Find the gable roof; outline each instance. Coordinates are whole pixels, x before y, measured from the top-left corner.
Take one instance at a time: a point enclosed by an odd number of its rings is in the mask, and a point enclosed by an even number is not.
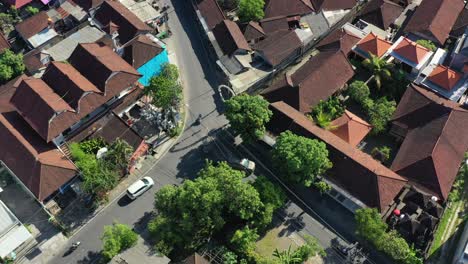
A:
[[[197,5],[198,9],[205,20],[208,27],[211,30],[218,24],[224,20],[227,19],[219,6],[219,5],[216,0],[198,0]]]
[[[454,87],[463,76],[463,74],[462,74],[442,65],[438,65],[431,73],[428,78],[428,80],[446,90],[449,91]]]
[[[371,32],[364,38],[357,43],[356,47],[360,49],[362,51],[368,54],[372,54],[378,56],[376,57],[381,57],[389,50],[392,45],[392,43],[388,41],[382,39],[378,37],[378,36]]]
[[[13,6],[18,9],[30,3],[31,2],[33,1],[31,0],[5,0],[4,2],[8,4],[10,5],[8,6]]]
[[[26,40],[30,38],[43,30],[49,26],[49,17],[46,12],[47,11],[42,11],[28,18],[17,24],[16,24],[15,28],[18,33]]]
[[[461,108],[455,103],[437,96],[437,95],[413,84],[406,91],[396,111],[399,116],[394,120],[399,124],[406,124],[409,130],[391,166],[392,170],[406,177],[411,181],[426,188],[440,198],[445,200],[457,175],[460,164],[464,158],[464,154],[468,148],[468,136],[466,132],[468,125],[468,111]]]
[[[11,47],[8,41],[4,35],[3,35],[1,31],[0,34],[0,53],[1,53],[5,50],[10,48]]]
[[[372,129],[372,126],[362,119],[351,112],[347,110],[345,110],[344,114],[340,117],[332,121],[330,125],[333,128],[329,131],[331,132],[353,146],[357,146],[365,137]]]
[[[313,5],[316,12],[318,12],[322,10],[327,11],[340,10],[344,10],[353,8],[356,4],[356,0],[311,0],[312,4]]]
[[[125,44],[138,34],[138,33],[151,31],[152,29],[142,21],[134,14],[129,10],[121,3],[117,1],[105,0],[100,6],[95,13],[94,18],[104,27],[108,26],[111,23],[115,24],[118,28],[119,38],[121,44]]]
[[[265,18],[275,17],[280,16],[288,16],[301,15],[311,13],[315,11],[310,0],[291,0],[287,1],[281,0],[268,0],[265,4],[264,11],[265,9]]]
[[[164,49],[158,44],[145,35],[139,35],[134,39],[127,44],[124,48],[124,52],[123,57],[126,61],[136,69],[140,68],[150,60],[162,52]]]
[[[72,1],[81,7],[86,11],[90,11],[89,10],[97,7],[103,3],[105,1],[103,0],[74,0]]]
[[[283,102],[276,102],[270,105],[273,112],[273,116],[268,126],[270,130],[275,133],[279,133],[286,130],[290,130],[295,133],[306,137],[318,139],[326,143],[329,154],[329,159],[333,162],[333,167],[327,171],[326,177],[339,185],[368,206],[378,208],[381,212],[385,212],[387,208],[406,183],[406,179],[400,176],[384,166],[379,162],[343,140],[329,131],[320,128],[315,125],[304,115]]]
[[[404,30],[407,32],[413,32],[430,33],[441,45],[444,44],[459,14],[462,10],[464,6],[464,0],[424,0],[417,8]]]
[[[228,20],[224,20],[213,28],[213,33],[219,45],[225,54],[230,55],[239,49],[251,51],[250,47],[241,31],[239,27],[235,22]]]
[[[259,39],[265,36],[265,33],[263,29],[258,22],[252,21],[250,21],[244,30],[244,36],[247,41],[256,40],[254,39]]]
[[[260,20],[260,24],[263,29],[265,34],[270,34],[279,31],[289,30],[289,26],[288,21],[286,16],[274,16],[276,17],[272,17]]]
[[[47,56],[51,56],[44,50],[36,49],[29,51],[28,53],[23,55],[23,61],[26,68],[29,73],[32,74],[36,71],[40,69],[45,67],[46,65],[43,64],[41,60]]]
[[[450,35],[459,38],[457,37],[461,37],[464,34],[465,30],[468,25],[468,10],[467,8],[463,8],[463,9],[460,13],[456,21],[451,30]]]
[[[342,28],[337,28],[323,39],[317,44],[316,48],[321,51],[332,50],[341,50],[344,54],[348,55],[354,45],[359,42],[361,38],[354,35]]]
[[[278,65],[302,47],[302,42],[294,31],[290,30],[286,31],[277,31],[269,35],[264,39],[254,45],[253,49],[261,53],[273,67]]]
[[[409,60],[417,65],[422,62],[422,61],[425,57],[430,51],[430,50],[412,41],[407,38],[402,38],[401,42],[393,49],[393,53],[394,52],[400,56]]]
[[[397,4],[388,0],[373,0],[367,3],[364,8],[360,11],[357,17],[359,19],[361,19],[382,29],[385,30],[400,16],[404,9],[404,8]]]
[[[286,82],[282,81],[281,85],[274,84],[269,88],[262,92],[263,96],[271,102],[283,101],[303,113],[310,112],[311,108],[318,104],[322,100],[326,99],[340,89],[351,79],[354,74],[352,67],[343,53],[339,51],[326,51],[312,57],[291,76],[291,82]]]

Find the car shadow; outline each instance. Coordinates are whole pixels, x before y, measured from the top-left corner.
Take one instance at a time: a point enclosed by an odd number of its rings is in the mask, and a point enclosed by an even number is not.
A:
[[[120,207],[124,207],[129,205],[133,200],[128,197],[127,195],[123,195],[118,201],[117,203]]]

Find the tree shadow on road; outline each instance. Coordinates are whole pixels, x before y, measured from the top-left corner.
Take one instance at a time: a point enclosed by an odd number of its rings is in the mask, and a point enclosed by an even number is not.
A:
[[[88,251],[86,256],[85,257],[81,259],[76,262],[78,264],[85,264],[96,263],[100,263],[99,259],[103,259],[102,258],[101,252],[92,251]]]

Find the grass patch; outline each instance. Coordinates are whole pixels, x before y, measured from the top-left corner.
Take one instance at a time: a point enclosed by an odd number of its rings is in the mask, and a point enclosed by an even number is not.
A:
[[[450,207],[446,208],[438,227],[434,235],[434,240],[432,245],[429,251],[429,256],[432,256],[433,253],[436,252],[443,243],[442,238],[444,235],[449,223],[453,216],[455,212],[455,210],[460,202],[459,202],[452,204]]]
[[[256,243],[256,247],[255,251],[263,257],[267,259],[273,259],[272,255],[275,249],[282,250],[286,250],[290,245],[292,250],[296,250],[300,245],[296,242],[300,242],[302,244],[306,244],[301,237],[297,236],[297,238],[301,240],[298,241],[286,235],[281,235],[282,230],[288,228],[285,226],[280,226],[273,229],[266,233],[264,237]]]

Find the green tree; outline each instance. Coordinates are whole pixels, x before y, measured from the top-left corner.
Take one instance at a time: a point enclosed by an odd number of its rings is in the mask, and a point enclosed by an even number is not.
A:
[[[329,184],[322,180],[318,181],[316,181],[314,182],[314,186],[319,190],[320,194],[323,194],[332,190],[332,188]]]
[[[263,18],[264,16],[264,6],[265,4],[264,0],[240,0],[239,7],[238,15],[241,22],[257,21]]]
[[[274,184],[264,176],[258,176],[252,184],[254,188],[258,191],[261,201],[265,204],[271,204],[275,210],[284,206],[287,198],[285,193],[283,191],[279,186]]]
[[[122,173],[125,173],[128,168],[129,162],[132,155],[134,151],[133,147],[129,145],[126,141],[120,139],[116,139],[109,147],[108,151],[104,157],[104,161],[108,164],[109,167]]]
[[[297,264],[302,263],[303,260],[302,259],[298,251],[292,250],[290,245],[287,250],[280,251],[277,249],[274,250],[273,255],[278,261],[281,264]]]
[[[29,5],[30,6],[27,6],[25,10],[32,16],[38,13],[39,13],[39,9]]]
[[[328,158],[328,151],[324,142],[296,135],[289,131],[287,131],[280,134],[272,151],[272,155],[273,161],[279,169],[285,179],[290,182],[295,183],[300,183],[306,186],[310,186],[316,179],[316,176],[322,175],[327,170],[332,167],[332,164]]]
[[[328,115],[330,120],[336,119],[342,115],[344,114],[345,108],[341,101],[337,97],[333,96],[324,101],[322,99],[312,110],[312,115],[315,117],[321,113]]]
[[[352,100],[353,100],[359,103],[362,103],[362,101],[370,96],[370,91],[366,83],[362,81],[358,80],[354,81],[350,84],[348,89],[348,93]]]
[[[366,107],[367,109],[370,122],[373,127],[372,131],[374,134],[378,134],[384,132],[387,128],[389,122],[396,108],[396,102],[388,100],[384,97],[378,99],[374,102],[370,104]]]
[[[265,126],[269,121],[273,113],[268,109],[269,103],[260,96],[251,96],[247,94],[241,94],[226,101],[226,116],[233,128],[238,132],[239,132],[243,140],[249,142],[260,139],[264,134],[266,130]]]
[[[101,137],[98,137],[80,142],[79,145],[80,149],[84,151],[85,153],[90,154],[96,155],[99,150],[107,145],[103,138]]]
[[[107,260],[111,259],[116,255],[126,249],[133,247],[137,242],[138,236],[129,226],[124,224],[114,223],[113,225],[104,227],[104,233],[101,238],[103,242],[103,251],[102,253]]]
[[[0,82],[5,82],[23,73],[25,69],[24,63],[23,62],[23,58],[22,54],[16,54],[11,51],[12,50],[7,49],[0,54]]]
[[[327,130],[331,130],[335,129],[335,127],[331,125],[332,121],[332,119],[331,114],[320,111],[320,112],[317,113],[313,119],[316,124],[316,125]]]
[[[393,66],[385,61],[385,60],[378,57],[372,54],[370,54],[370,58],[365,59],[363,62],[363,66],[372,72],[374,76],[374,80],[376,87],[380,90],[383,81],[386,80],[390,80],[392,76],[390,70]]]
[[[371,152],[372,157],[381,161],[381,162],[385,162],[389,160],[391,153],[391,149],[387,146],[382,146],[380,147],[374,147]]]
[[[432,41],[423,39],[419,39],[421,40],[417,40],[416,43],[432,51],[434,51],[438,48],[437,47]]]
[[[256,241],[259,237],[256,230],[254,229],[250,229],[247,225],[243,228],[235,231],[231,239],[230,238],[230,242],[235,251],[240,253],[244,255],[249,255],[249,253],[254,251],[255,247],[255,243]]]
[[[382,221],[380,213],[374,208],[364,208],[356,210],[355,216],[356,226],[356,233],[363,238],[369,241],[377,241],[385,233],[387,228],[387,224]]]
[[[160,215],[151,221],[148,227],[154,238],[158,242],[156,246],[163,253],[168,254],[172,252],[192,251],[205,243],[214,234],[220,231],[226,225],[242,222],[249,223],[259,213],[263,206],[258,193],[250,184],[243,181],[244,173],[230,167],[223,162],[216,165],[209,163],[198,173],[198,177],[194,181],[188,180],[178,187],[165,186],[155,195],[155,206]]]
[[[179,71],[176,65],[175,64],[165,63],[164,65],[163,63],[161,74],[160,74],[168,79],[176,81],[179,77]]]
[[[182,94],[182,88],[178,82],[174,80],[168,78],[162,75],[151,77],[149,85],[144,88],[144,94],[152,96],[154,105],[163,109],[163,110],[167,110],[176,105],[180,102]]]

